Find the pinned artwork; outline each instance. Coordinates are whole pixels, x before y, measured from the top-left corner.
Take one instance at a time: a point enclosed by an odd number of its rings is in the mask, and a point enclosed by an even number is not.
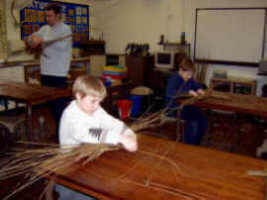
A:
[[[81,15],[82,13],[82,8],[80,7],[76,7],[76,15]]]
[[[68,12],[69,17],[70,16],[74,16],[74,10],[73,9],[69,9]]]
[[[76,18],[76,24],[81,24],[81,18],[82,17],[78,16]]]
[[[40,23],[44,23],[45,21],[45,12],[43,11],[39,11],[38,14],[38,22]]]

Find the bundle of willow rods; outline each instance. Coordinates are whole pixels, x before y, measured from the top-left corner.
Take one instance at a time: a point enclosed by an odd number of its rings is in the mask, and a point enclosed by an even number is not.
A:
[[[13,195],[18,192],[44,177],[45,177],[54,173],[66,173],[74,169],[70,166],[77,162],[82,162],[82,164],[86,164],[91,161],[97,158],[105,152],[110,151],[118,150],[121,146],[114,146],[106,144],[85,144],[77,146],[71,146],[61,147],[61,148],[57,145],[50,145],[44,148],[42,144],[34,143],[34,145],[39,145],[43,148],[21,150],[17,149],[17,152],[13,153],[9,159],[2,162],[1,165],[4,168],[0,169],[0,180],[4,180],[10,178],[20,175],[25,175],[25,183],[20,186],[10,194],[4,198],[4,200],[8,199]],[[30,144],[29,142],[24,144]]]

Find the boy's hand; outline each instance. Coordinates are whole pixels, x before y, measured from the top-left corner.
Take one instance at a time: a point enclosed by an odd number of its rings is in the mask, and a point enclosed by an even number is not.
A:
[[[189,94],[194,97],[198,96],[198,93],[192,90],[189,90]]]
[[[131,135],[129,135],[121,134],[120,136],[119,143],[121,143],[125,149],[131,152],[133,152],[137,151],[138,147],[137,143],[137,139],[135,134]]]
[[[197,92],[199,95],[204,95],[205,93],[203,89],[198,89]]]

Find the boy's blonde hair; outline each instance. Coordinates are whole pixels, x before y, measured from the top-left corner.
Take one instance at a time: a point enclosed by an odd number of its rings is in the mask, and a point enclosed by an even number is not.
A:
[[[93,96],[104,99],[105,98],[107,93],[106,90],[106,89],[101,80],[98,79],[98,78],[86,75],[81,75],[83,76],[79,76],[75,81],[72,90],[75,97],[78,93],[82,96],[80,97],[84,97],[88,95]]]

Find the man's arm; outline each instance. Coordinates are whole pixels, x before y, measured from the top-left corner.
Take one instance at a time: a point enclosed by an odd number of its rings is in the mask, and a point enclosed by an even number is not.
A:
[[[37,34],[33,34],[28,40],[28,43],[31,48],[35,48],[42,44],[44,41],[44,39]]]
[[[25,40],[26,46],[30,47],[31,48],[36,48],[41,45],[44,41],[44,33],[45,33],[47,28],[45,27],[47,26],[45,26],[41,27],[37,32],[35,32],[27,38]]]

